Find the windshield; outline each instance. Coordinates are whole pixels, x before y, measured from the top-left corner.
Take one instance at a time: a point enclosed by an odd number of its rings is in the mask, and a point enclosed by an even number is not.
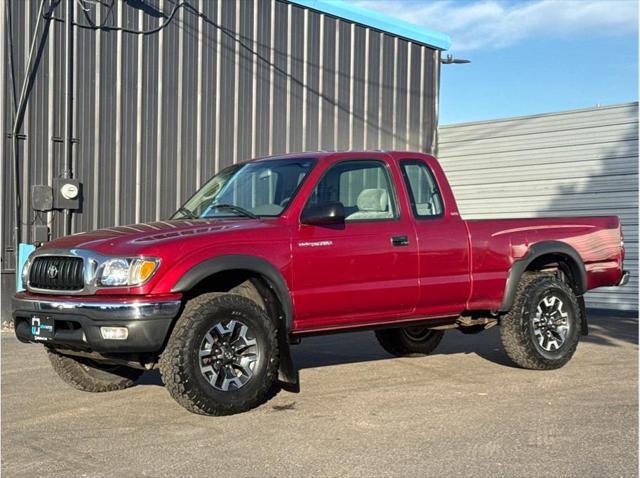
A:
[[[315,162],[313,159],[274,159],[239,164],[228,167],[212,178],[173,215],[172,219],[189,218],[204,218],[237,216],[256,217],[274,217],[280,215],[292,199]]]

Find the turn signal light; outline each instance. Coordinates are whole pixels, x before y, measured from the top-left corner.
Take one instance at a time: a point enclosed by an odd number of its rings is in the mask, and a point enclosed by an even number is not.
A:
[[[101,332],[102,338],[106,340],[126,340],[128,337],[128,329],[125,327],[106,327],[104,326],[100,328]]]

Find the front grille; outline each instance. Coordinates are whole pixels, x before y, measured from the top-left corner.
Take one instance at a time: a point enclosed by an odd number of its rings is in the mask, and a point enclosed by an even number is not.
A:
[[[50,256],[35,257],[30,269],[29,286],[33,288],[51,290],[59,290],[74,291],[83,289],[84,285],[83,264],[83,259],[78,257]]]

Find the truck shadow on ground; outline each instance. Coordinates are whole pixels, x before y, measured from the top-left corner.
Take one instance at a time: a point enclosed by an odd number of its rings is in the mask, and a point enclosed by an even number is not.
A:
[[[301,345],[294,348],[294,359],[300,369],[387,359],[392,358],[378,344],[372,331],[311,338],[303,341]],[[499,365],[514,366],[505,353],[500,340],[498,326],[474,335],[466,335],[454,330],[447,332],[441,343],[432,355],[453,354],[475,354],[488,361]],[[632,316],[620,317],[591,313],[589,317],[590,334],[581,338],[581,342],[609,346],[618,346],[622,343],[638,344],[638,319]]]
[[[305,338],[300,345],[293,347],[294,361],[300,370],[330,366],[392,359],[394,357],[384,351],[377,342],[373,332],[357,332]],[[504,351],[500,339],[499,328],[495,327],[484,332],[474,335],[466,335],[454,330],[447,332],[438,348],[432,355],[467,354],[474,354],[496,365],[514,367]],[[590,313],[589,318],[590,334],[581,338],[581,342],[606,346],[619,346],[625,343],[638,344],[638,318],[631,316],[624,317]],[[140,385],[163,385],[159,371],[155,370],[143,375],[139,381]]]

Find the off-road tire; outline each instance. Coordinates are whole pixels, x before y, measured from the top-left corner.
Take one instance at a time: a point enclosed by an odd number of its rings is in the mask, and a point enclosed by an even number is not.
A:
[[[46,348],[47,354],[53,368],[62,380],[78,390],[95,393],[122,390],[133,386],[144,370],[120,365],[103,364],[81,357],[64,355],[51,348]]]
[[[256,303],[240,295],[225,293],[207,293],[190,300],[186,305],[173,330],[166,347],[160,358],[159,367],[165,386],[173,398],[182,406],[193,413],[205,415],[226,415],[244,412],[265,402],[273,391],[277,380],[278,362],[279,358],[276,325]],[[199,356],[200,344],[209,330],[218,322],[234,317],[240,320],[251,328],[256,339],[259,357],[253,371],[253,375],[246,384],[237,389],[224,391],[215,389],[205,378],[200,369]]]
[[[375,331],[375,335],[380,345],[389,353],[395,356],[401,357],[410,356],[424,356],[433,352],[441,341],[445,331],[439,330],[426,329],[419,327],[404,327],[406,328],[383,329]],[[419,333],[411,333],[411,331],[416,331],[419,329],[424,329]]]
[[[534,272],[528,272],[523,275],[518,285],[513,305],[508,313],[500,319],[500,334],[502,343],[509,358],[520,367],[535,370],[550,370],[562,367],[571,359],[578,345],[582,322],[581,311],[576,295],[569,285],[553,275]],[[549,294],[553,294],[561,298],[568,314],[567,320],[570,324],[570,329],[563,345],[555,351],[546,351],[539,346],[533,332],[533,321],[538,305],[543,298]]]

